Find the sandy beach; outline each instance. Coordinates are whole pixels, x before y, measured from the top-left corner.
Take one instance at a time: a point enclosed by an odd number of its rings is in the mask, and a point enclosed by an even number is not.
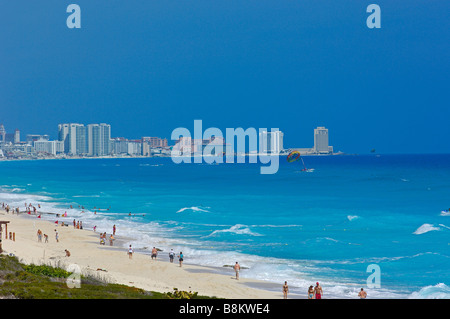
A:
[[[280,283],[279,292],[253,287],[270,287],[269,283],[243,278],[242,274],[239,281],[235,279],[232,268],[225,274],[211,268],[186,264],[180,267],[176,257],[173,263],[168,262],[167,252],[161,252],[157,260],[152,260],[150,255],[135,252],[131,260],[127,253],[126,239],[122,239],[122,245],[117,241],[114,246],[110,246],[107,238],[106,245],[99,245],[99,234],[91,230],[74,229],[73,225],[64,226],[23,213],[19,215],[0,210],[0,221],[9,221],[7,231],[15,234],[15,241],[5,238],[5,229],[3,229],[2,243],[4,254],[14,254],[21,261],[28,264],[48,264],[65,268],[72,264],[79,265],[82,274],[93,274],[103,278],[109,282],[132,286],[150,291],[165,292],[172,291],[175,287],[181,290],[196,291],[201,295],[211,296],[230,299],[242,298],[249,299],[278,299],[283,298]],[[38,241],[37,233],[38,229],[48,236],[48,243]],[[59,243],[55,238],[55,228],[59,234]],[[65,249],[70,251],[70,257],[65,256]]]

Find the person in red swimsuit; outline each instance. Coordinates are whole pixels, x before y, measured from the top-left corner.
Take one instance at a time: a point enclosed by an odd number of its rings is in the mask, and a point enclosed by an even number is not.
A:
[[[321,298],[323,294],[322,288],[319,284],[319,282],[317,282],[316,285],[315,289],[314,287],[315,295],[315,299],[321,299]]]

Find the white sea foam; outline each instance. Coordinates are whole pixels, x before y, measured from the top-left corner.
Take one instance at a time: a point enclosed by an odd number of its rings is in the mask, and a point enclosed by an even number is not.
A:
[[[435,225],[425,223],[416,230],[413,234],[419,235],[422,234],[432,231],[437,231],[442,230],[438,227],[433,226]]]
[[[98,195],[75,195],[71,197],[78,198],[99,198],[102,196]]]
[[[441,211],[440,215],[443,216],[450,216],[450,211],[446,210],[445,211]]]
[[[276,225],[268,224],[266,225],[250,225],[250,227],[254,227],[269,228],[297,228],[304,227],[301,225],[294,224],[280,225]]]
[[[43,202],[53,200],[50,197],[42,195],[32,195],[28,194],[18,193],[0,192],[0,202],[4,202],[6,203],[11,207],[20,207],[20,208],[24,207],[24,203],[29,203],[42,204]]]
[[[210,212],[207,210],[211,208],[209,207],[204,207],[198,206],[200,207],[194,206],[192,207],[185,207],[177,211],[176,213],[180,213],[187,210],[198,212]]]
[[[450,258],[450,256],[443,255],[439,253],[431,252],[426,252],[420,253],[414,255],[406,256],[381,257],[359,258],[340,260],[308,260],[308,262],[315,265],[330,264],[340,264],[344,265],[359,264],[377,264],[385,262],[392,262],[401,260],[406,259],[413,259],[418,258],[423,256],[432,255],[439,256],[443,258]]]
[[[214,236],[221,233],[232,233],[240,235],[262,236],[261,234],[253,232],[245,225],[239,224],[237,224],[227,229],[217,230],[214,231],[206,237],[209,237]]]
[[[424,287],[417,292],[412,293],[408,298],[413,299],[450,299],[450,287],[446,285],[443,283],[439,283],[433,286],[432,285]]]
[[[350,221],[360,218],[359,216],[355,215],[349,215],[348,214],[347,219]]]

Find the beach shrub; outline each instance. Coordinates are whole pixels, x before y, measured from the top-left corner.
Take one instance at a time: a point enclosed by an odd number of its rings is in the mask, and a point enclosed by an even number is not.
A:
[[[190,292],[185,291],[181,291],[176,288],[173,288],[173,292],[169,292],[165,294],[168,298],[173,299],[193,299],[197,297],[198,293],[199,292],[194,292],[188,291]]]
[[[63,269],[59,268],[54,268],[50,266],[44,265],[36,265],[32,264],[30,265],[24,265],[24,270],[30,273],[37,275],[42,275],[50,277],[63,278],[67,278],[72,274],[68,272]]]

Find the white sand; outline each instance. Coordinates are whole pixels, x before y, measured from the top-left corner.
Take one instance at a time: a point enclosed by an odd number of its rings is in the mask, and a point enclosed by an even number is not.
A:
[[[238,298],[253,299],[277,299],[282,298],[281,287],[279,293],[249,287],[246,283],[263,283],[241,277],[239,281],[234,278],[234,272],[230,269],[229,276],[210,272],[210,268],[183,264],[181,268],[176,257],[173,263],[160,260],[151,260],[149,255],[134,253],[131,260],[127,254],[127,248],[121,247],[110,247],[108,237],[105,246],[99,244],[99,234],[89,230],[74,229],[72,224],[67,227],[57,225],[49,221],[43,220],[36,217],[23,214],[19,216],[0,210],[0,221],[9,221],[8,232],[15,232],[15,241],[5,239],[5,229],[3,229],[2,243],[4,253],[14,253],[23,263],[48,264],[65,268],[72,263],[79,266],[82,274],[90,273],[104,278],[109,282],[133,286],[150,291],[169,292],[175,287],[181,290],[192,291],[197,291],[200,295],[213,296],[230,299]],[[37,241],[37,229],[48,235],[48,243]],[[59,233],[59,244],[55,238],[55,228]],[[71,257],[65,257],[65,248],[70,251]]]

